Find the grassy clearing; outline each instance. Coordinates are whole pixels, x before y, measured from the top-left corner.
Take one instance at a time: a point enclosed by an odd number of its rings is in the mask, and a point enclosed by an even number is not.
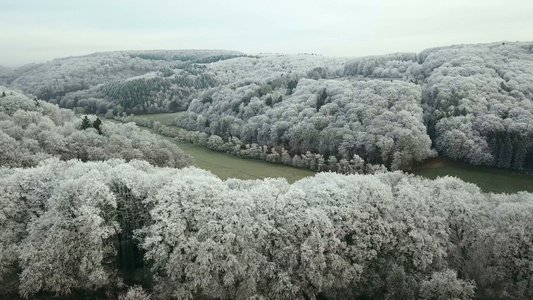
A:
[[[224,153],[197,146],[192,144],[178,142],[174,139],[161,136],[176,144],[186,153],[192,156],[195,160],[194,165],[199,168],[207,170],[222,179],[232,178],[243,179],[258,179],[283,177],[290,183],[309,176],[314,176],[315,172],[309,170],[297,168],[279,164],[274,164],[258,160],[248,159],[244,159]],[[145,115],[156,121],[163,123],[167,121],[169,126],[177,113],[163,114]],[[149,128],[140,127],[141,129],[150,131],[155,134],[158,134]],[[178,132],[183,129],[173,126],[172,128]],[[119,122],[113,120],[107,121]]]
[[[279,164],[273,164],[258,160],[246,159],[239,158],[225,153],[218,152],[205,148],[186,143],[177,143],[180,148],[188,154],[195,158],[195,166],[210,171],[222,179],[232,178],[245,179],[261,179],[271,177],[281,177],[285,178],[291,183],[302,178],[315,175],[315,173],[309,170],[296,168]]]
[[[519,191],[524,191],[533,192],[533,176],[521,173],[485,167],[478,167],[442,158],[438,158],[427,162],[413,170],[412,173],[432,179],[439,177],[443,177],[447,175],[457,177],[468,182],[474,183],[480,187],[483,191],[499,193],[515,193]]]
[[[412,173],[432,179],[448,175],[460,178],[465,181],[477,184],[483,191],[499,193],[514,193],[520,191],[533,192],[533,176],[499,169],[473,166],[442,158],[426,161],[423,165],[412,170]],[[227,154],[218,152],[190,144],[184,143],[177,143],[184,151],[195,158],[197,167],[208,170],[221,178],[258,179],[270,177],[284,177],[291,183],[306,176],[312,176],[314,172],[282,165],[272,164],[257,160],[243,159]],[[146,117],[169,126],[173,125],[173,120],[180,112],[175,113],[168,113],[144,115]],[[180,128],[173,126],[176,131],[180,131]]]
[[[145,117],[151,119],[155,122],[155,121],[159,121],[161,123],[168,126],[173,126],[175,122],[173,122],[175,117],[182,113],[183,112],[177,112],[173,113],[164,113],[154,114],[136,115],[140,117]]]

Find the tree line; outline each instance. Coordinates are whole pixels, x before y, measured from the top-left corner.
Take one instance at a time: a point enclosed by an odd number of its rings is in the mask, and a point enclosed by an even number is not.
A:
[[[91,291],[108,290],[109,295],[121,290],[123,280],[130,284],[143,284],[144,293],[137,288],[137,294],[150,294],[156,299],[192,299],[197,297],[243,299],[253,298],[280,299],[429,299],[527,299],[532,298],[531,267],[533,194],[519,193],[511,195],[482,193],[477,186],[450,177],[429,180],[399,172],[370,175],[347,175],[321,173],[290,185],[283,179],[246,181],[233,179],[223,181],[208,172],[192,168],[178,169],[156,167],[141,161],[108,160],[104,162],[63,161],[48,159],[35,168],[1,169],[0,280],[3,294],[18,293],[27,297],[44,292],[66,294],[81,290]]]

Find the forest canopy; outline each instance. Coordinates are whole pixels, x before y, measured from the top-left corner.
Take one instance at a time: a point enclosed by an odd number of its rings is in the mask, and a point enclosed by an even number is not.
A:
[[[239,52],[206,50],[160,51],[127,51],[98,53],[86,56],[57,59],[48,63],[25,66],[7,73],[2,78],[5,84],[35,95],[39,98],[80,112],[114,116],[134,114],[183,111],[176,124],[186,129],[200,131],[226,139],[236,137],[244,143],[256,143],[260,146],[282,146],[293,156],[309,152],[337,159],[350,159],[354,154],[364,159],[366,163],[381,163],[392,169],[409,169],[411,165],[436,154],[477,165],[485,165],[518,170],[533,170],[533,44],[516,42],[452,46],[428,49],[418,53],[403,53],[357,58],[331,58],[314,55],[289,55],[267,54],[251,56]]]
[[[222,181],[208,172],[193,168],[176,169],[156,167],[142,161],[113,159],[102,162],[61,161],[56,158],[47,160],[33,168],[0,169],[0,283],[3,293],[18,293],[28,297],[40,292],[66,294],[79,290],[117,289],[130,268],[142,268],[149,279],[143,287],[156,299],[192,299],[196,297],[243,299],[262,297],[269,299],[314,299],[318,296],[333,299],[507,299],[530,299],[533,291],[531,270],[533,194],[523,192],[511,195],[482,193],[477,186],[450,177],[429,180],[399,172],[370,175],[345,175],[324,173],[289,184],[283,179],[246,181],[233,179]]]
[[[139,159],[145,160],[156,166],[183,167],[192,164],[192,158],[186,154],[173,143],[146,131],[141,130],[134,124],[117,124],[110,122],[103,123],[100,119],[93,116],[83,118],[66,109],[61,109],[56,106],[40,100],[33,100],[18,92],[0,86],[0,90],[7,92],[6,96],[0,98],[0,154],[0,166],[11,167],[32,167],[49,158],[56,157],[62,160],[78,159],[82,161],[100,161],[115,158],[121,158],[127,160]]]
[[[533,47],[528,43],[455,46],[431,49],[415,54],[400,54],[352,59],[334,59],[308,55],[288,56],[278,55],[248,56],[233,51],[183,51],[115,52],[63,59],[10,71],[2,80],[36,96],[28,96],[12,88],[0,86],[0,293],[1,297],[52,295],[106,291],[108,297],[127,299],[184,299],[207,298],[230,299],[533,299],[533,194],[521,192],[512,195],[484,193],[476,186],[451,177],[429,180],[399,171],[344,175],[324,172],[289,185],[285,179],[246,180],[221,180],[208,172],[191,167],[192,159],[172,143],[138,128],[134,123],[116,124],[88,113],[123,115],[133,112],[183,111],[175,123],[194,131],[211,143],[225,146],[225,139],[258,145],[246,150],[282,146],[287,154],[309,156],[312,151],[331,160],[382,163],[391,169],[406,169],[416,162],[438,153],[473,163],[518,169],[531,168],[531,58]],[[77,78],[72,71],[85,70]]]

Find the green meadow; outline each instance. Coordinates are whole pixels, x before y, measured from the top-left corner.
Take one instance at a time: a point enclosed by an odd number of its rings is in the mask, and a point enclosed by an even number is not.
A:
[[[274,164],[259,160],[249,159],[243,159],[232,155],[187,143],[179,142],[172,138],[164,137],[177,144],[183,151],[192,156],[195,160],[194,165],[199,168],[207,170],[222,179],[232,178],[243,179],[253,179],[274,178],[283,177],[290,183],[309,176],[313,176],[315,172],[305,169],[297,168],[280,164]],[[166,125],[171,126],[174,118],[178,113],[166,113],[160,114],[143,115]],[[183,130],[177,127],[172,127],[177,131]],[[146,130],[154,131],[147,128],[140,127]]]
[[[413,170],[412,173],[432,179],[439,177],[443,177],[447,175],[457,177],[467,182],[475,183],[484,191],[498,193],[514,193],[520,191],[524,191],[533,192],[533,176],[522,173],[515,172],[493,168],[473,166],[463,163],[453,161],[448,159],[439,158],[430,160]]]
[[[277,164],[273,164],[262,161],[249,159],[243,159],[224,153],[186,143],[177,143],[184,151],[195,158],[195,166],[209,171],[223,179],[229,178],[250,179],[260,179],[270,177],[284,177],[290,182],[309,176],[313,176],[314,172],[307,170]],[[426,162],[412,170],[411,173],[432,179],[447,176],[453,176],[478,185],[483,191],[499,193],[514,193],[520,191],[533,192],[533,176],[526,174],[492,168],[474,166],[442,158],[437,158]],[[168,113],[143,115],[168,126],[172,126],[174,118],[181,113]],[[174,127],[177,131],[181,129]]]

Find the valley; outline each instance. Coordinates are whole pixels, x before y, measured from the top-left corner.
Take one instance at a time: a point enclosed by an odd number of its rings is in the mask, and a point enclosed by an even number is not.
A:
[[[504,193],[515,193],[521,191],[533,192],[533,176],[527,174],[493,168],[474,166],[444,158],[429,159],[412,169],[411,173],[431,179],[436,179],[437,177],[452,176],[477,185],[485,192]],[[254,179],[272,177],[284,177],[290,182],[309,176],[313,176],[314,172],[304,169],[269,163],[263,161],[239,158],[234,156],[183,142],[177,142],[178,146],[186,153],[195,158],[195,166],[209,171],[223,179],[231,178],[248,179]],[[174,125],[174,118],[183,113],[160,113],[139,116],[171,127],[175,130],[181,130]]]
[[[173,299],[532,299],[533,200],[531,171],[533,167],[533,42],[452,45],[408,53],[351,58],[277,54],[249,55],[241,52],[216,50],[163,50],[103,52],[62,58],[9,70],[0,77],[0,296],[7,299],[80,295],[124,300]]]

